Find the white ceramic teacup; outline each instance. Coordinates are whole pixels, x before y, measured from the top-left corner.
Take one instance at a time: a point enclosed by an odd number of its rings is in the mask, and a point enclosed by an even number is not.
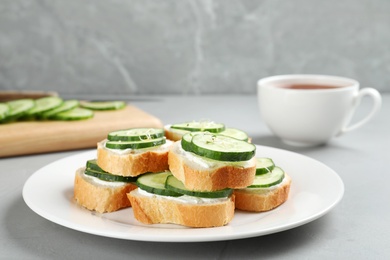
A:
[[[378,91],[372,88],[367,88],[359,89],[359,82],[352,79],[341,77],[322,75],[279,75],[260,79],[257,83],[258,99],[261,116],[272,132],[286,143],[291,145],[300,146],[313,146],[323,144],[330,140],[333,136],[338,136],[358,128],[368,122],[379,109],[381,105],[381,96]],[[364,96],[368,96],[372,98],[373,104],[371,109],[367,116],[352,125],[349,125],[353,115],[361,100]]]

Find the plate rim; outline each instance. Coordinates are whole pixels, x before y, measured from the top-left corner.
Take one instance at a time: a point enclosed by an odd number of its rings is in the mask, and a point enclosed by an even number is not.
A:
[[[325,215],[341,201],[344,195],[345,187],[341,178],[333,169],[321,162],[308,156],[300,154],[295,152],[267,146],[256,145],[257,150],[262,149],[270,150],[276,153],[284,153],[300,157],[306,160],[310,160],[315,163],[328,170],[334,179],[338,184],[339,190],[337,190],[337,195],[334,200],[325,207],[302,220],[261,230],[251,230],[250,232],[234,233],[226,236],[217,232],[211,232],[217,234],[204,236],[195,236],[191,237],[187,236],[152,236],[148,235],[135,237],[125,233],[117,234],[119,233],[102,232],[98,229],[94,231],[81,225],[69,223],[55,215],[45,213],[44,210],[36,206],[28,193],[33,180],[46,169],[61,162],[78,158],[96,152],[96,148],[58,159],[42,167],[29,176],[23,186],[22,195],[23,199],[28,207],[34,212],[40,216],[52,222],[70,229],[89,234],[105,237],[136,241],[161,242],[197,242],[220,241],[231,240],[255,237],[276,233],[295,228],[311,222]],[[229,225],[222,227],[201,229],[176,229],[179,230],[189,230],[228,229]],[[151,225],[140,225],[140,229],[156,229]],[[272,215],[277,209],[263,213],[251,213],[253,214]],[[96,214],[92,214],[89,210],[84,210],[91,215],[98,215],[98,218],[105,220],[104,215]],[[158,229],[165,230],[163,227]],[[174,224],[165,224],[169,226]],[[284,207],[281,204],[280,208]],[[131,208],[127,210],[132,210]]]

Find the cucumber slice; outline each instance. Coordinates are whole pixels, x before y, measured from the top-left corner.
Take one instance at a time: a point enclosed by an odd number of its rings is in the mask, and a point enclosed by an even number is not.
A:
[[[282,182],[284,178],[285,173],[284,172],[280,167],[275,166],[273,170],[271,172],[264,174],[260,175],[256,175],[254,180],[252,184],[246,188],[267,188],[278,184]]]
[[[17,99],[19,100],[10,101],[6,103],[9,107],[9,109],[10,109],[6,119],[8,121],[17,119],[25,115],[26,115],[27,112],[35,106],[35,104],[34,100],[30,99]]]
[[[178,124],[174,124],[170,127],[173,129],[179,129],[193,132],[198,131],[204,132],[205,131],[214,133],[218,133],[224,131],[225,129],[225,125],[220,123],[210,122],[212,121],[202,121],[198,122],[196,121],[192,121],[194,122],[189,122]]]
[[[58,113],[53,115],[51,118],[51,119],[60,120],[70,120],[68,121],[75,120],[81,120],[85,119],[92,118],[94,114],[92,110],[77,107],[70,110],[63,112]]]
[[[106,181],[125,182],[135,182],[137,179],[137,177],[131,177],[114,175],[107,172],[100,168],[97,163],[96,159],[92,159],[87,161],[86,166],[85,174],[88,175],[99,178],[100,179]]]
[[[90,159],[92,160],[88,160],[86,164],[86,168],[88,168],[92,170],[102,172],[106,172],[98,166],[97,161],[96,159]]]
[[[248,141],[249,138],[247,134],[243,131],[238,129],[232,128],[226,128],[225,130],[219,133],[220,134],[226,136],[232,137],[243,141]]]
[[[93,110],[116,110],[124,108],[126,105],[126,103],[122,101],[84,101],[79,103],[81,107]]]
[[[152,139],[148,139],[140,141],[107,141],[106,143],[106,147],[112,149],[139,149],[148,148],[165,144],[166,142],[166,138],[164,137],[162,138]]]
[[[186,189],[186,188],[182,182],[175,177],[176,176],[170,175],[172,176],[168,176],[165,185],[166,188],[172,191],[186,195],[197,197],[208,198],[223,198],[228,197],[233,193],[233,189],[229,189],[229,188],[221,190],[211,192],[195,191]]]
[[[9,106],[5,103],[0,103],[0,122],[7,117],[8,114],[10,110]]]
[[[51,96],[47,97],[40,98],[35,100],[35,106],[29,110],[27,111],[27,115],[30,116],[38,115],[46,111],[59,107],[63,102],[62,98]]]
[[[192,144],[191,151],[196,154],[204,157],[220,161],[246,161],[251,159],[255,154],[256,148],[253,144],[230,137],[225,136],[216,134],[204,133],[193,136],[191,144]]]
[[[159,128],[132,128],[130,129],[121,130],[110,132],[108,135],[107,139],[110,141],[141,141],[147,139],[153,139],[160,138],[164,136],[164,130]]]
[[[167,171],[166,172],[152,173],[142,174],[144,175],[139,176],[136,182],[136,185],[143,190],[147,191],[147,192],[159,195],[177,197],[182,196],[182,194],[165,188],[165,185],[167,177],[172,175],[173,174]]]
[[[136,182],[137,178],[135,177],[129,177],[114,175],[106,172],[102,172],[98,171],[88,168],[86,168],[84,172],[84,174],[95,177],[102,180],[112,182]]]
[[[186,151],[192,151],[192,140],[193,136],[204,132],[188,132],[188,133],[182,136],[181,142],[182,148]]]
[[[272,159],[268,158],[263,158],[257,157],[256,160],[256,175],[260,175],[269,173],[270,172],[274,169],[275,165]]]
[[[71,110],[72,109],[78,107],[79,103],[79,101],[77,100],[66,100],[58,107],[48,111],[44,112],[39,116],[42,118],[47,118],[49,119],[55,115],[59,113],[60,113]]]

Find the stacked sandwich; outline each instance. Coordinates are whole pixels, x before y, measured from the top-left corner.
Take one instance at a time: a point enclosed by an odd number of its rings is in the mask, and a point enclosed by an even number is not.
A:
[[[287,200],[291,180],[280,167],[275,166],[271,158],[255,158],[256,146],[248,142],[248,136],[243,132],[237,129],[226,129],[224,125],[211,122],[192,122],[173,125],[165,129],[165,135],[174,141],[168,140],[161,135],[162,129],[149,129],[153,133],[158,133],[158,135],[143,134],[147,129],[136,129],[117,131],[108,135],[107,139],[99,143],[96,163],[92,160],[76,174],[75,185],[75,198],[80,204],[89,209],[101,212],[111,212],[107,209],[101,210],[84,202],[80,198],[84,197],[93,198],[96,206],[100,199],[96,190],[105,189],[101,179],[92,181],[85,177],[91,170],[102,171],[111,176],[121,176],[118,180],[122,181],[126,177],[130,183],[122,182],[124,186],[129,185],[127,191],[121,190],[121,199],[127,196],[128,205],[122,207],[132,206],[135,218],[144,224],[171,223],[192,227],[213,227],[226,225],[233,219],[235,209],[250,211],[265,211],[275,208]],[[90,193],[84,196],[85,190],[76,192],[79,180],[90,184]],[[154,146],[129,146],[128,143],[150,143]],[[142,160],[134,159],[138,156],[149,159]],[[129,139],[129,132],[136,133]],[[170,134],[170,129],[174,130],[174,135]],[[135,135],[139,140],[133,140]],[[161,157],[154,157],[157,153]]]
[[[254,157],[256,147],[250,143],[225,136],[208,132],[194,132],[184,135],[182,139],[176,142],[171,146],[168,157],[169,170],[171,175],[165,180],[164,189],[179,193],[177,197],[156,195],[139,184],[138,189],[129,193],[129,197],[134,211],[135,218],[144,223],[174,223],[192,227],[206,227],[223,226],[230,222],[234,215],[235,203],[233,189],[244,188],[251,184],[254,179],[256,168]],[[142,176],[138,182],[142,181]]]
[[[148,172],[159,172],[168,170],[168,154],[172,141],[166,140],[163,129],[153,128],[136,128],[124,130],[115,131],[108,134],[107,139],[103,140],[97,144],[97,158],[87,161],[86,165],[78,169],[76,173],[74,185],[74,197],[77,203],[88,209],[102,213],[107,212],[112,212],[131,205],[126,194],[132,190],[137,188],[136,184],[137,177]]]
[[[246,187],[242,188],[234,188],[235,202],[235,208],[242,210],[254,212],[259,212],[271,210],[284,203],[288,199],[291,183],[291,177],[285,173],[282,168],[278,167],[271,158],[265,158],[255,157],[256,165],[256,170],[255,177],[252,183]],[[205,131],[212,132],[215,134],[227,136],[243,141],[250,142],[250,139],[246,133],[241,130],[233,128],[225,128],[224,124],[220,124],[210,121],[206,121],[190,122],[170,125],[166,125],[164,129],[166,137],[174,141],[181,140],[182,144],[186,145],[186,138],[190,135],[198,134],[194,131]]]

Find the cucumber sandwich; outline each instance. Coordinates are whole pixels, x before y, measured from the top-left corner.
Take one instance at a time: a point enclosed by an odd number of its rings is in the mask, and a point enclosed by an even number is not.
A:
[[[138,177],[136,184],[139,187],[127,194],[133,209],[134,217],[139,221],[145,224],[169,223],[181,225],[189,227],[216,227],[228,224],[232,219],[234,215],[234,197],[232,189],[226,189],[213,192],[206,192],[190,190],[185,187],[183,183],[173,176],[171,172],[165,170],[165,172],[146,174]]]
[[[101,213],[106,212],[112,212],[122,208],[129,207],[131,204],[126,194],[137,187],[136,184],[137,176],[149,172],[158,172],[168,170],[168,165],[167,161],[169,148],[172,142],[165,139],[163,129],[153,128],[133,128],[124,130],[114,131],[109,133],[106,139],[98,143],[97,150],[97,158],[87,161],[86,165],[77,170],[75,177],[74,188],[74,197],[77,203],[90,210],[94,210]]]
[[[188,122],[169,125],[165,125],[164,128],[165,134],[168,139],[175,141],[181,140],[184,135],[191,132],[208,132],[233,137],[240,140],[246,141],[250,140],[248,136],[244,131],[234,128],[229,128],[224,125],[226,124],[218,123],[208,120],[202,120],[200,121],[194,121]]]
[[[129,129],[120,130],[109,133],[106,139],[98,143],[97,148],[97,161],[99,166],[104,170],[114,174],[125,176],[130,176],[134,177],[147,172],[158,172],[168,170],[168,153],[170,147],[173,142],[165,138],[163,129],[157,128],[133,128]]]
[[[103,170],[98,166],[95,158],[87,161],[85,166],[78,169],[76,172],[74,183],[74,197],[76,202],[80,205],[90,210],[93,210],[100,213],[113,212],[122,208],[131,207],[130,201],[127,198],[126,194],[138,187],[135,185],[136,178],[132,177],[126,177],[114,175]]]
[[[250,143],[231,137],[209,132],[191,132],[184,135],[182,139],[173,144],[169,154],[168,161],[170,170],[175,177],[184,183],[187,189],[207,191],[214,191],[226,188],[230,188],[234,189],[247,187],[253,182],[256,170],[256,162],[254,158],[256,146]]]
[[[234,189],[235,201],[235,208],[237,209],[254,212],[260,212],[272,210],[285,202],[288,198],[291,182],[290,176],[286,174],[282,168],[275,165],[273,160],[269,158],[256,157],[256,175],[252,184],[245,188],[241,189]]]

